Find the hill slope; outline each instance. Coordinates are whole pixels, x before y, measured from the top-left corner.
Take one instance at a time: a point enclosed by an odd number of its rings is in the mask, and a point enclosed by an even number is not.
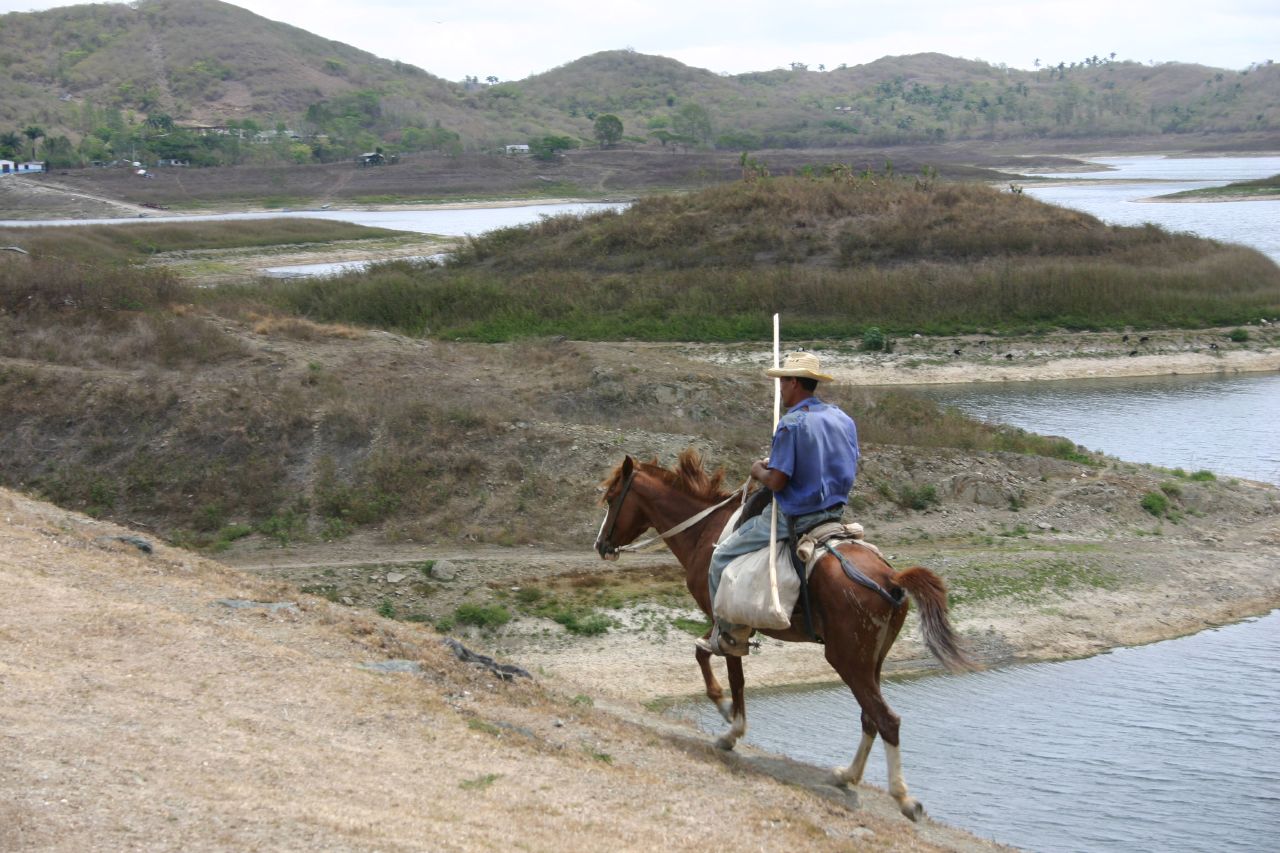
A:
[[[622,708],[622,716],[595,708],[588,697],[570,698],[552,676],[503,682],[484,669],[460,663],[429,629],[381,619],[259,581],[181,551],[160,546],[149,555],[118,539],[130,532],[0,490],[0,577],[14,602],[0,631],[0,677],[5,689],[5,734],[0,740],[0,847],[6,849],[341,850],[647,849],[660,837],[666,850],[705,850],[709,827],[726,843],[775,849],[842,850],[855,840],[891,850],[992,850],[995,846],[934,823],[914,827],[891,814],[891,800],[875,789],[862,789],[864,803],[820,782],[823,773],[776,759],[718,753],[701,737]],[[377,670],[392,663],[415,671]]]
[[[1280,126],[1280,69],[1269,64],[1238,72],[1177,63],[1150,66],[1095,57],[1030,73],[931,53],[896,57],[819,72],[802,67],[728,76],[629,51],[602,51],[532,78],[488,86],[473,80],[459,85],[215,0],[145,0],[131,6],[98,4],[0,16],[0,78],[7,96],[0,103],[0,129],[43,129],[46,157],[68,163],[150,152],[153,157],[194,157],[209,163],[344,156],[382,144],[405,150],[495,150],[545,134],[562,134],[594,144],[593,120],[604,113],[621,117],[627,145],[712,145],[729,150],[933,142],[969,139],[1108,137],[1195,133],[1274,135]],[[280,146],[241,150],[241,135],[217,141],[216,150],[180,130],[182,125],[236,125],[248,140],[262,130]],[[271,137],[278,126],[303,134],[306,144],[293,150],[288,136]]]

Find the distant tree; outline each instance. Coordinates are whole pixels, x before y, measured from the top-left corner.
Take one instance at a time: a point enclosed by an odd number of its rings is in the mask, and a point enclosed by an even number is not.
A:
[[[798,62],[791,62],[790,67],[792,71],[804,71],[808,70],[808,65],[804,63]]]
[[[700,143],[704,143],[712,137],[712,125],[710,115],[704,107],[694,103],[683,105],[672,118],[672,126],[677,135],[689,138]]]
[[[80,160],[73,145],[68,137],[63,135],[46,138],[44,148],[44,160],[50,163],[52,167],[69,167],[79,165]]]
[[[40,126],[31,125],[24,129],[23,133],[31,142],[31,159],[35,161],[37,151],[36,144],[36,140],[45,136],[45,132]]]
[[[596,118],[594,124],[594,133],[602,148],[609,148],[614,146],[622,137],[624,130],[623,122],[614,114],[603,114]]]
[[[14,155],[20,151],[21,141],[21,135],[12,131],[8,131],[0,134],[0,151],[10,155]]]
[[[577,140],[567,136],[550,135],[529,140],[531,156],[541,160],[553,160],[561,151],[579,148],[579,144]]]
[[[499,77],[492,75],[490,75],[485,78],[487,83],[491,85],[496,85],[499,81]]]

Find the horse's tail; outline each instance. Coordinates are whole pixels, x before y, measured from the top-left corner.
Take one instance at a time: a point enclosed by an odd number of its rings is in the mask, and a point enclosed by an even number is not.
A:
[[[950,671],[976,670],[977,666],[970,660],[962,648],[948,617],[946,585],[942,579],[927,568],[916,566],[897,572],[891,580],[909,593],[919,609],[924,642],[929,651]]]

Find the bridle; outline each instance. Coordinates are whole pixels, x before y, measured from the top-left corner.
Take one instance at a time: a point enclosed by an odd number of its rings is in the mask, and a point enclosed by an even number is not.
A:
[[[616,559],[618,555],[626,546],[618,547],[610,544],[616,529],[623,503],[635,479],[636,470],[632,469],[625,480],[619,494],[609,502],[596,542],[596,549],[604,559]],[[604,527],[612,518],[612,522],[606,534]]]
[[[641,551],[659,541],[664,540],[683,532],[702,521],[715,511],[729,503],[737,497],[745,500],[747,487],[751,480],[746,481],[741,490],[736,491],[720,502],[708,507],[666,531],[640,542],[617,546],[611,545],[623,504],[631,488],[637,472],[634,468],[627,477],[617,496],[610,500],[596,540],[596,549],[602,558],[608,560],[617,559],[622,552]],[[608,527],[607,533],[605,529],[606,523]]]

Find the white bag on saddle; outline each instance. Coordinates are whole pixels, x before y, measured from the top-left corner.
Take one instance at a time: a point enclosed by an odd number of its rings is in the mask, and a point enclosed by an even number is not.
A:
[[[716,594],[713,611],[718,619],[755,628],[782,629],[790,626],[792,613],[800,593],[800,580],[793,566],[787,541],[777,542],[776,576],[778,596],[775,608],[769,576],[769,551],[767,547],[734,559],[724,570]]]

